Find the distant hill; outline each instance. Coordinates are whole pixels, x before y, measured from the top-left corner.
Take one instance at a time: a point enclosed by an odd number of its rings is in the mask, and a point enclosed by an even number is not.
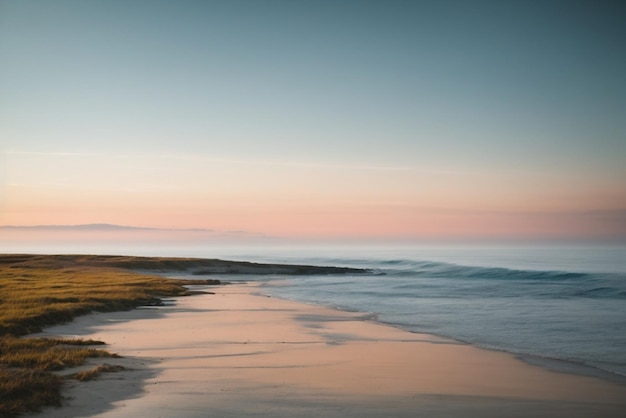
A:
[[[26,226],[8,225],[0,226],[0,229],[11,230],[26,230],[30,231],[35,230],[60,231],[179,231],[212,232],[216,232],[209,229],[178,229],[156,228],[118,225],[102,223],[95,223],[93,224],[65,225],[40,225]]]
[[[196,228],[160,228],[120,225],[104,223],[94,223],[90,224],[66,225],[31,225],[27,226],[13,225],[0,225],[0,239],[34,239],[41,240],[52,236],[56,238],[60,234],[65,234],[67,239],[96,239],[92,236],[106,236],[110,239],[116,237],[143,239],[155,239],[166,238],[184,240],[213,240],[217,239],[228,240],[255,240],[259,239],[266,240],[273,240],[277,237],[259,233],[237,230],[219,230]]]

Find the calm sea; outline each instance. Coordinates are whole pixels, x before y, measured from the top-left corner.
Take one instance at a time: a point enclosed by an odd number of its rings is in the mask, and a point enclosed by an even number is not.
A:
[[[278,262],[320,265],[350,266],[371,269],[371,274],[359,275],[290,277],[278,276],[242,276],[239,280],[262,281],[264,292],[280,297],[347,310],[373,313],[379,321],[413,331],[431,333],[484,347],[512,352],[534,360],[564,360],[556,364],[586,366],[626,377],[626,247],[491,247],[461,246],[401,248],[345,247],[264,247],[250,248],[197,246],[184,248],[178,247],[106,248],[53,251],[38,250],[34,252],[80,252],[220,258],[264,262]]]
[[[526,359],[565,360],[562,368],[567,369],[567,364],[588,366],[626,377],[626,248],[609,247],[601,248],[443,247],[425,248],[406,249],[331,248],[305,249],[283,249],[280,253],[258,252],[224,254],[226,257],[258,261],[350,266],[372,269],[371,275],[291,277],[266,277],[264,291],[276,296],[348,310],[374,313],[379,321],[417,332],[426,332],[489,348],[525,355]]]

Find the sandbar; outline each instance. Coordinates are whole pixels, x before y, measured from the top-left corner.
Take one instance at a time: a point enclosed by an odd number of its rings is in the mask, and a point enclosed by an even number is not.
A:
[[[264,295],[254,282],[211,288],[216,293],[177,298],[164,305],[121,312],[94,314],[79,318],[68,324],[47,328],[41,335],[96,338],[108,343],[107,349],[122,355],[124,359],[107,359],[108,363],[127,365],[128,371],[106,374],[96,381],[69,384],[64,407],[49,408],[34,416],[42,418],[79,417],[123,418],[138,417],[331,417],[508,417],[622,417],[626,406],[626,385],[593,377],[559,372],[525,362],[508,353],[487,350],[431,335],[415,333],[378,323],[369,315],[309,305]]]

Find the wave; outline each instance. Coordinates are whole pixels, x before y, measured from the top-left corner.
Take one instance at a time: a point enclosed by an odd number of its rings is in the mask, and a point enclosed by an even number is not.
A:
[[[449,263],[428,261],[418,262],[407,260],[402,262],[398,261],[388,262],[387,261],[379,263],[382,266],[392,265],[406,267],[404,268],[381,268],[379,269],[387,274],[396,275],[405,275],[434,277],[478,279],[542,281],[564,281],[569,280],[592,279],[600,275],[605,276],[610,276],[615,274],[605,273],[600,274],[590,273],[568,272],[555,270],[525,270],[496,267],[468,266]]]
[[[385,273],[396,275],[406,275],[435,277],[458,278],[467,278],[503,280],[537,280],[544,281],[548,280],[553,281],[576,280],[588,278],[593,279],[598,274],[560,271],[556,270],[531,270],[511,269],[499,267],[468,266],[449,263],[428,261],[394,260],[384,261],[379,263],[381,270],[385,270]],[[606,273],[602,275],[610,275]]]
[[[399,289],[420,288],[425,291],[427,287],[437,287],[450,280],[467,284],[450,293],[466,296],[473,291],[490,292],[492,296],[518,296],[523,295],[539,297],[562,298],[582,297],[587,298],[609,298],[626,299],[626,275],[619,273],[587,273],[552,270],[534,270],[512,269],[500,267],[471,266],[432,261],[396,260],[378,261],[375,271],[396,278],[415,279],[394,284]]]
[[[420,290],[412,293],[412,297],[431,297],[435,296],[460,297],[476,296],[481,297],[516,297],[523,296],[556,299],[570,298],[619,299],[626,299],[626,273],[600,273],[553,270],[535,270],[488,266],[473,266],[439,261],[398,258],[383,259],[375,257],[308,257],[296,261],[319,265],[338,265],[371,269],[371,276],[385,276],[404,280],[396,281],[386,281],[388,286],[397,292],[389,292],[388,297],[404,296],[403,291]],[[336,278],[322,285],[326,287],[339,287],[351,283],[353,278],[345,280]],[[449,286],[451,280],[464,286]],[[322,286],[311,282],[310,286]],[[358,281],[363,286],[363,281]]]
[[[415,332],[426,332],[487,348],[502,350],[543,361],[559,360],[555,367],[575,367],[571,364],[586,365],[626,376],[625,336],[618,332],[626,327],[626,270],[621,263],[603,253],[575,254],[568,252],[549,253],[543,259],[538,252],[522,253],[511,251],[502,253],[461,251],[457,254],[401,252],[384,253],[373,251],[369,253],[320,255],[296,261],[322,265],[350,266],[371,269],[375,274],[336,276],[312,276],[290,280],[290,286],[272,287],[271,291],[286,297],[323,305],[376,314],[378,321]]]

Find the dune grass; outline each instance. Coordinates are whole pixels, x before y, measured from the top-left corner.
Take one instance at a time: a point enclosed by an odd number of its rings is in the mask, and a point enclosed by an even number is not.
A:
[[[48,338],[20,338],[10,335],[2,335],[0,339],[0,417],[12,417],[25,412],[36,411],[43,406],[60,406],[61,400],[61,392],[64,379],[51,372],[81,365],[88,358],[118,357],[106,351],[93,348],[86,346],[103,344],[102,342],[90,340],[58,339]]]
[[[0,255],[0,418],[15,416],[22,413],[39,410],[42,406],[60,405],[64,378],[53,372],[83,364],[87,358],[109,358],[115,355],[92,346],[104,344],[99,341],[24,337],[48,326],[71,321],[75,317],[93,312],[128,310],[140,306],[161,304],[161,297],[183,296],[192,293],[183,285],[190,284],[218,284],[215,280],[201,280],[185,281],[138,273],[113,266],[95,257],[88,255],[81,263],[66,257]],[[120,370],[119,366],[103,365],[86,372],[73,374],[72,378],[88,381],[103,372]],[[92,263],[86,262],[90,256]]]
[[[52,373],[38,370],[20,368],[16,369],[11,369],[4,367],[0,367],[0,417],[13,417],[26,412],[36,411],[43,406],[61,406],[61,391],[63,378]]]
[[[69,321],[77,316],[96,311],[111,311],[131,309],[138,306],[156,304],[160,302],[159,296],[182,296],[187,294],[188,290],[182,286],[182,282],[117,269],[88,267],[52,269],[30,268],[0,268],[0,335],[5,334],[23,335],[40,331],[42,327]]]
[[[81,365],[88,358],[111,357],[118,357],[103,350],[83,346],[94,344],[104,344],[98,341],[44,338],[21,338],[5,335],[0,338],[0,364],[6,367],[34,369],[44,371],[55,371]]]
[[[71,378],[81,381],[86,381],[95,379],[101,374],[107,372],[114,372],[126,370],[126,368],[120,365],[113,365],[105,363],[97,366],[91,369],[84,371],[75,373],[71,375]]]

